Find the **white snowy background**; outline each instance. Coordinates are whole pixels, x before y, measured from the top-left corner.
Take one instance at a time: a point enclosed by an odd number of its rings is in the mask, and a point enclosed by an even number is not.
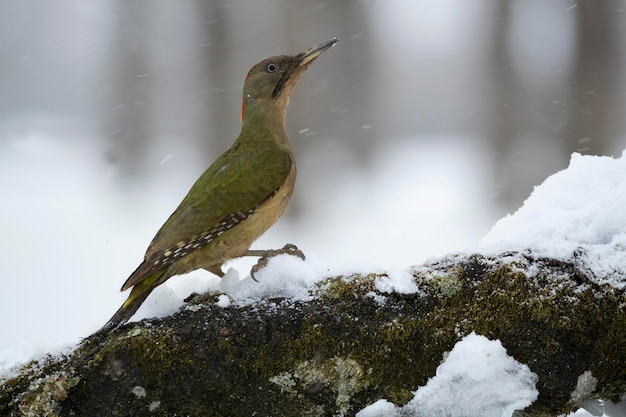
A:
[[[549,256],[570,257],[574,248],[583,247],[588,268],[602,281],[621,287],[620,274],[624,272],[626,169],[622,150],[626,148],[625,1],[607,0],[603,26],[613,27],[611,60],[595,72],[592,84],[576,85],[576,40],[586,40],[577,29],[584,3],[569,1],[455,2],[347,1],[345,9],[323,1],[284,2],[277,0],[253,3],[243,1],[172,3],[166,1],[136,2],[10,0],[0,3],[0,313],[0,372],[32,357],[65,349],[101,326],[127,297],[117,290],[141,260],[148,242],[203,170],[235,137],[242,79],[250,64],[271,54],[297,51],[336,35],[342,41],[313,65],[296,88],[288,114],[289,135],[295,148],[299,173],[294,199],[286,214],[254,247],[275,248],[294,242],[307,254],[306,263],[286,256],[273,260],[255,284],[247,276],[253,260],[233,261],[223,281],[202,270],[171,280],[153,293],[134,319],[173,313],[189,293],[213,288],[229,293],[219,305],[250,302],[269,294],[306,298],[308,286],[325,275],[358,271],[389,271],[391,280],[378,282],[379,290],[417,291],[407,280],[407,267],[452,252],[489,252],[530,247]],[[492,375],[515,364],[494,342],[469,336],[454,349],[461,355],[497,352]],[[503,6],[510,11],[505,48],[506,65],[493,58]],[[524,386],[525,398],[510,397],[509,404],[533,400],[528,375],[521,371],[508,382]],[[582,99],[580,109],[572,105],[577,88],[590,100],[612,93],[603,112]],[[431,388],[464,369],[443,362]],[[592,121],[605,136],[569,130],[576,120]],[[285,25],[258,16],[284,15],[296,18],[284,37]],[[613,157],[569,156],[573,152],[589,153],[595,149]],[[399,411],[382,399],[374,408]],[[430,391],[416,386],[416,402]],[[207,85],[203,70],[216,75]],[[375,409],[363,410],[363,417],[375,416]],[[509,86],[520,95],[505,95]],[[216,9],[202,10],[204,4],[216,5]]]

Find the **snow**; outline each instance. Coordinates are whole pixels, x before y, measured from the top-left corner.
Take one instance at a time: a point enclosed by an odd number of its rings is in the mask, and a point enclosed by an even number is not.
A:
[[[216,305],[222,308],[228,308],[231,304],[230,298],[226,295],[224,294],[220,294],[218,297],[218,302],[217,300]]]
[[[397,412],[397,408],[394,404],[387,401],[388,400],[381,399],[363,409],[356,414],[356,417],[393,417],[398,414]]]
[[[227,293],[234,300],[241,304],[250,304],[263,299],[278,297],[305,301],[311,299],[310,290],[315,283],[327,276],[328,271],[316,260],[304,261],[296,256],[288,255],[281,255],[269,259],[267,266],[256,273],[257,283],[248,274],[244,279],[240,279],[238,271],[233,268],[229,269],[221,281],[217,290]]]
[[[419,290],[415,282],[415,279],[409,271],[394,269],[387,272],[386,276],[379,277],[375,281],[375,287],[379,292],[386,293],[391,293],[410,294],[417,293]]]
[[[414,398],[400,410],[384,400],[380,400],[357,413],[357,417],[409,416],[488,417],[510,417],[514,411],[528,406],[537,398],[538,392],[535,387],[537,377],[527,366],[518,362],[508,354],[499,341],[490,340],[485,337],[472,333],[458,342],[437,369],[436,375],[414,393]]]
[[[597,283],[611,285],[618,289],[625,288],[626,282],[626,209],[626,151],[620,158],[573,154],[568,168],[551,176],[535,189],[521,207],[513,214],[499,220],[481,242],[480,253],[496,253],[530,249],[535,256],[554,258],[581,263],[592,273]]]
[[[271,298],[282,298],[305,301],[312,298],[311,291],[316,283],[329,276],[329,268],[313,255],[305,261],[293,255],[280,255],[269,259],[268,265],[256,273],[257,282],[251,278],[250,273],[243,269],[245,274],[242,278],[238,269],[232,267],[227,270],[224,277],[220,279],[211,274],[203,274],[191,273],[186,275],[181,279],[170,280],[167,284],[157,287],[129,322],[137,321],[152,317],[162,317],[170,315],[186,304],[183,300],[193,292],[200,293],[209,291],[223,293],[218,296],[216,303],[220,308],[228,308],[235,304],[239,306],[247,305]]]
[[[171,285],[160,285],[143,304],[130,321],[138,321],[145,318],[158,317],[164,317],[172,314],[185,304],[184,299],[193,293],[203,293],[211,290],[215,291],[219,283],[219,278],[208,274],[186,274],[185,279],[179,280]]]

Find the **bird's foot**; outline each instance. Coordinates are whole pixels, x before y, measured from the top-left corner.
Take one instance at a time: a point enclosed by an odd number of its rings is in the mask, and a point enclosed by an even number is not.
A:
[[[270,258],[283,254],[287,254],[301,258],[303,260],[305,260],[305,256],[302,251],[298,249],[295,245],[291,244],[287,244],[280,249],[260,250],[248,250],[244,256],[259,256],[260,258],[256,264],[252,268],[250,273],[251,277],[254,281],[258,282],[255,276],[255,274],[266,266]]]

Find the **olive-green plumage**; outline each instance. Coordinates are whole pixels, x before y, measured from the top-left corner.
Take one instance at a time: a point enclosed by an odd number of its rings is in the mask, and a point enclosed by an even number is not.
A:
[[[246,77],[243,90],[242,127],[238,139],[198,179],[174,212],[157,233],[148,247],[143,261],[122,286],[122,291],[132,287],[129,297],[116,313],[97,333],[105,332],[128,321],[152,291],[172,276],[204,268],[222,277],[221,265],[228,260],[246,255],[251,244],[267,230],[283,213],[291,197],[296,175],[295,160],[285,130],[285,113],[291,92],[304,71],[320,54],[334,45],[339,39],[333,39],[296,55],[271,57],[253,66]]]

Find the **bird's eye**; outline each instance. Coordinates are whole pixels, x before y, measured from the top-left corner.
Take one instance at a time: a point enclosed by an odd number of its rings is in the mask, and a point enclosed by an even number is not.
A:
[[[279,68],[277,64],[273,63],[269,63],[271,64],[268,64],[266,70],[268,71],[266,72],[272,73],[276,72],[278,69]]]

